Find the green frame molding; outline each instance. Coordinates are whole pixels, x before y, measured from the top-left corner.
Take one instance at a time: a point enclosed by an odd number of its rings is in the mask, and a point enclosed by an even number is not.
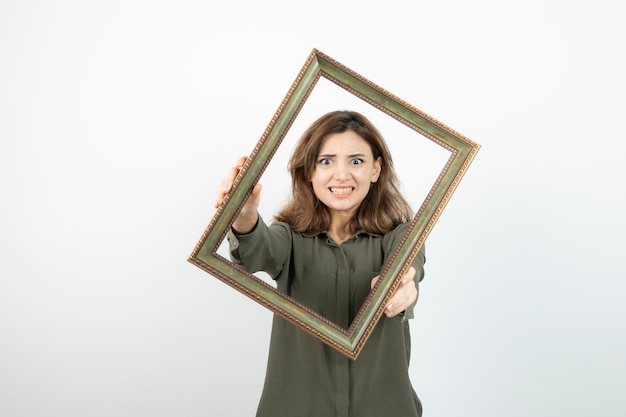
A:
[[[287,94],[235,180],[230,192],[226,196],[189,257],[188,261],[291,322],[350,358],[355,360],[384,311],[385,306],[399,285],[400,278],[408,269],[445,207],[479,149],[480,145],[458,133],[314,48]],[[231,226],[232,222],[263,173],[320,77],[324,77],[441,146],[450,152],[450,156],[399,244],[381,271],[379,279],[348,329],[341,327],[301,304],[217,253]]]

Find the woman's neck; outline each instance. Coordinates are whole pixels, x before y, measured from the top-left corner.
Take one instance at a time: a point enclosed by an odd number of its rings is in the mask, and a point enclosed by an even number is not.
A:
[[[350,218],[339,217],[337,216],[333,216],[328,232],[329,236],[338,244],[342,243],[350,237],[354,233],[350,228]]]

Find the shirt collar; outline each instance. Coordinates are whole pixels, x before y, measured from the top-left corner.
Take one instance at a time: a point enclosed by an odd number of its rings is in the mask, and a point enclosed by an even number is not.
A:
[[[318,232],[302,232],[301,235],[305,237],[315,237],[322,234],[328,236],[328,232],[326,231],[320,231]],[[352,236],[349,238],[351,239],[363,234],[376,237],[377,236],[381,236],[381,235],[377,233],[373,233],[362,230],[359,230]]]

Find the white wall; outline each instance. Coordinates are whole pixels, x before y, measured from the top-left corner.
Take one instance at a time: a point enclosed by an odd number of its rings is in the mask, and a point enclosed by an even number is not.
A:
[[[411,375],[427,416],[623,416],[626,367],[624,235],[625,68],[624,51],[626,3],[615,0],[502,2],[498,1],[381,2],[355,1],[281,2],[121,1],[10,1],[0,5],[0,416],[253,416],[263,380],[271,313],[186,261],[212,216],[216,184],[236,158],[252,150],[311,50],[315,47],[483,146],[429,238],[427,270],[413,327],[414,342]],[[397,163],[410,163],[411,154],[396,154]]]

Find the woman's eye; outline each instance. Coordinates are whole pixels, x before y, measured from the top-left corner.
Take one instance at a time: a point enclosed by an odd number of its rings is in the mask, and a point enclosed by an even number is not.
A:
[[[363,160],[359,158],[356,158],[352,160],[352,164],[355,165],[359,165],[363,163]]]
[[[323,158],[319,160],[319,163],[322,165],[329,165],[331,163],[330,159],[326,158]]]

